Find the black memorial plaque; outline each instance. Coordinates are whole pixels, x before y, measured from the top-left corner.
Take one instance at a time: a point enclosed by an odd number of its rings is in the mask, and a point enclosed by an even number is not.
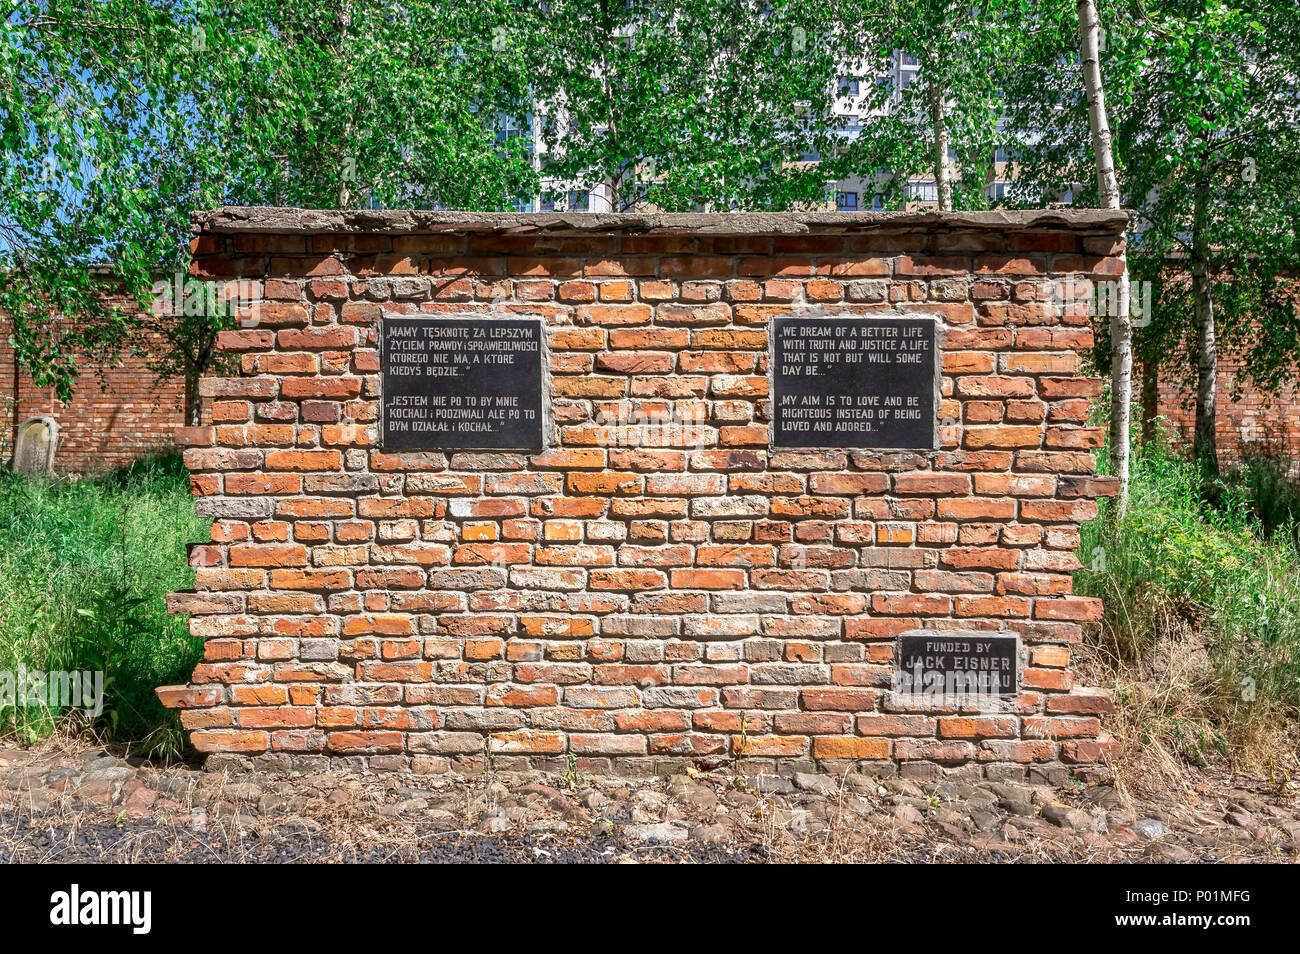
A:
[[[543,328],[541,319],[392,317],[383,317],[381,328],[382,380],[382,447],[388,451],[509,449],[536,450],[543,448]]]
[[[935,320],[926,318],[816,317],[785,316],[773,319],[771,371],[773,411],[773,446],[787,448],[934,449],[937,445],[936,397],[938,381]]]
[[[1015,695],[1018,691],[1018,638],[1013,635],[996,635],[968,632],[905,633],[901,635],[896,670],[897,688],[915,693],[974,694]]]

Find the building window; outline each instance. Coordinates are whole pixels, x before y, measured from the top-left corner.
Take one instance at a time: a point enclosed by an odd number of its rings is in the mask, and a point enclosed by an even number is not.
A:
[[[584,212],[589,211],[589,193],[582,191],[574,191],[569,193],[569,210],[576,212]]]
[[[908,183],[908,195],[909,199],[922,201],[937,202],[938,198],[937,184],[929,181],[917,181]]]
[[[884,211],[884,198],[883,194],[877,193],[872,197],[872,211]]]
[[[506,143],[516,140],[521,140],[531,146],[531,131],[532,121],[531,116],[515,117],[499,112],[497,119],[496,138],[499,143]]]
[[[1003,181],[996,181],[990,185],[989,190],[990,197],[995,201],[1000,201],[1005,199],[1011,183]]]
[[[858,192],[836,192],[836,207],[838,211],[858,211]]]
[[[842,77],[840,80],[840,95],[846,97],[855,98],[859,96],[860,85],[859,80],[849,77]]]

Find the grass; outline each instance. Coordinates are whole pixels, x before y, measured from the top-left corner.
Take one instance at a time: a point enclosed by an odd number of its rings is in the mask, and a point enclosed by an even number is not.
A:
[[[1300,481],[1288,476],[1288,462],[1278,453],[1252,452],[1231,472],[1230,481],[1239,486],[1259,518],[1265,536],[1271,538],[1280,533],[1288,536],[1295,545],[1300,549]]]
[[[1104,517],[1084,528],[1080,558],[1086,567],[1075,575],[1075,592],[1102,598],[1106,608],[1096,643],[1103,671],[1118,689],[1120,733],[1175,762],[1186,759],[1201,764],[1221,756],[1233,767],[1281,771],[1294,760],[1294,727],[1300,708],[1300,558],[1286,484],[1249,471],[1225,479],[1214,505],[1204,497],[1198,468],[1162,443],[1142,449],[1133,462],[1129,513],[1113,536]]]
[[[197,519],[185,469],[175,454],[149,457],[123,470],[99,478],[80,480],[27,479],[0,473],[0,671],[103,671],[105,696],[104,713],[85,726],[105,741],[155,755],[178,755],[184,740],[177,718],[156,701],[154,686],[186,680],[201,655],[201,644],[189,636],[185,618],[166,614],[165,594],[193,586],[193,572],[186,559],[186,543],[206,538],[208,522]],[[70,720],[88,722],[80,712],[33,706],[22,708],[0,708],[0,731],[29,742],[42,738]]]

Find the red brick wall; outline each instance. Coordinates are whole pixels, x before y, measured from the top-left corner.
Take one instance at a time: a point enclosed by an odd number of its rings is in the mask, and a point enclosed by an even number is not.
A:
[[[1093,341],[1085,306],[1048,307],[1052,278],[1113,276],[1121,267],[1122,222],[1016,228],[1003,217],[962,217],[963,228],[907,217],[795,234],[710,234],[695,231],[511,234],[452,227],[446,234],[203,234],[197,242],[197,274],[266,279],[249,327],[222,335],[221,346],[242,356],[242,377],[204,382],[213,425],[181,433],[201,514],[214,518],[210,543],[193,547],[198,592],[172,597],[206,647],[190,687],[163,687],[201,751],[277,767],[442,770],[479,764],[488,749],[498,765],[562,767],[571,753],[586,770],[650,770],[665,762],[742,760],[743,771],[821,769],[1061,779],[1102,756],[1104,696],[1074,686],[1069,657],[1099,602],[1070,595],[1079,531],[1111,484],[1092,475],[1100,431],[1083,424],[1101,383],[1080,375],[1080,353]],[[534,315],[547,321],[557,441],[542,453],[389,453],[377,449],[377,322],[383,313]],[[821,308],[833,314],[928,314],[944,324],[940,449],[931,453],[769,450],[767,319]],[[897,635],[916,629],[1006,632],[1022,638],[1022,692],[999,714],[920,708],[890,691]],[[624,445],[600,422],[663,412],[703,423],[703,444]]]
[[[1241,460],[1243,452],[1254,451],[1274,455],[1290,464],[1290,475],[1300,480],[1300,389],[1293,383],[1284,384],[1277,394],[1266,396],[1251,388],[1244,389],[1236,401],[1230,392],[1240,363],[1230,356],[1220,356],[1218,373],[1216,431],[1220,462],[1224,467]],[[1158,414],[1166,418],[1176,438],[1191,449],[1195,425],[1195,378],[1185,381],[1165,372],[1159,376]]]
[[[120,467],[155,449],[172,445],[173,430],[184,423],[182,406],[183,384],[178,380],[158,381],[143,358],[127,355],[120,365],[106,369],[101,376],[90,362],[83,365],[70,402],[63,405],[51,389],[34,388],[29,376],[21,373],[15,407],[15,361],[8,327],[0,320],[0,460],[7,461],[12,455],[12,443],[15,425],[31,417],[47,415],[58,420],[60,437],[54,465],[58,473],[96,473]]]

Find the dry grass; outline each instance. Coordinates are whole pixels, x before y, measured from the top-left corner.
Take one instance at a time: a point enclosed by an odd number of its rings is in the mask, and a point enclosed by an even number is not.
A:
[[[1074,577],[1077,592],[1102,598],[1106,614],[1075,654],[1076,676],[1085,684],[1113,687],[1119,710],[1109,728],[1128,750],[1118,775],[1122,787],[1163,786],[1187,788],[1196,768],[1220,768],[1282,779],[1296,772],[1297,714],[1300,710],[1300,555],[1286,533],[1268,535],[1240,488],[1225,487],[1213,506],[1202,498],[1200,475],[1193,465],[1170,453],[1139,457],[1134,468],[1130,512],[1114,536],[1101,519],[1086,527],[1079,557],[1086,566]]]

